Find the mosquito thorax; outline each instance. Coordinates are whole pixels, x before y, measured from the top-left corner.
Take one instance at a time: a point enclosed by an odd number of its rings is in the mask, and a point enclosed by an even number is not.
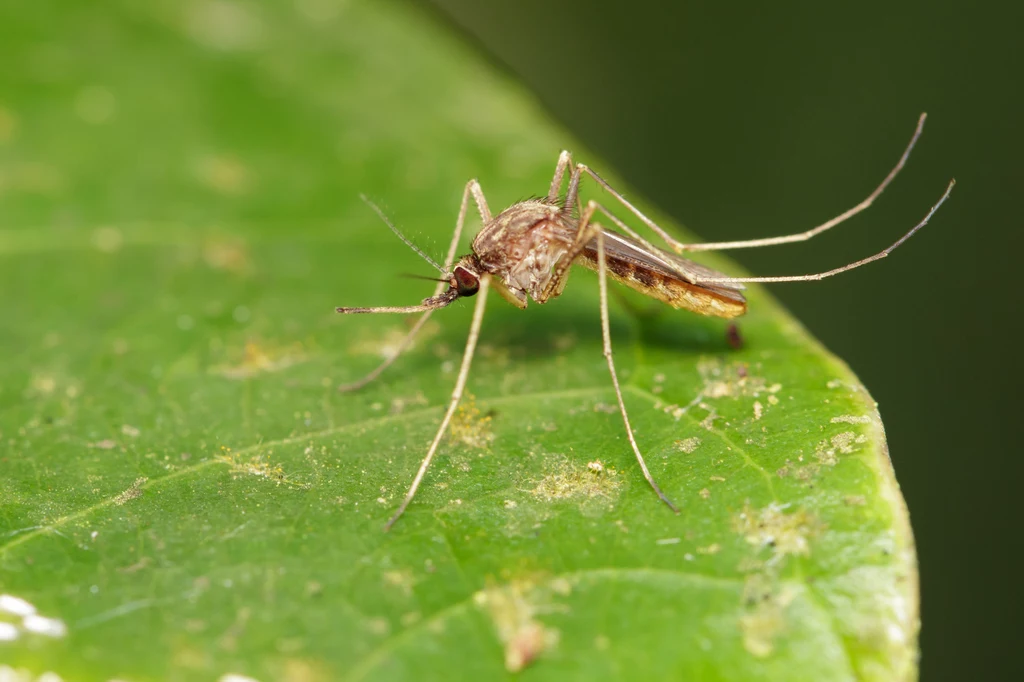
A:
[[[536,300],[550,279],[553,267],[568,251],[572,245],[576,229],[576,218],[562,208],[561,204],[554,204],[542,199],[532,199],[515,204],[502,212],[485,224],[472,243],[473,252],[483,272],[496,276],[515,297],[524,301],[527,293]]]

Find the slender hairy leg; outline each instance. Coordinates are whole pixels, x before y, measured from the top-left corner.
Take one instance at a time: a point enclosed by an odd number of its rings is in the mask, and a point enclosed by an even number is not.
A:
[[[454,261],[468,208],[469,198],[472,194],[482,219],[486,222],[490,220],[490,212],[478,181],[474,179],[468,182],[465,187],[455,228],[446,257],[442,275],[448,274]],[[399,344],[394,353],[361,379],[338,386],[339,392],[350,392],[360,389],[373,381],[396,361],[398,357],[408,349],[433,312],[433,308],[423,313]],[[433,297],[437,297],[448,283],[443,280],[436,285]],[[386,218],[374,204],[369,205],[387,222]]]
[[[660,237],[674,250],[678,252],[702,250],[720,250],[757,247],[804,241],[837,225],[868,208],[890,183],[903,167],[922,131],[927,114],[921,113],[912,138],[895,166],[881,183],[865,200],[831,220],[804,232],[776,237],[726,242],[714,242],[698,244],[685,244],[675,239],[631,203],[593,170],[583,164],[577,164],[576,168],[577,172],[584,172],[591,176],[596,182]]]
[[[584,250],[586,246],[603,228],[598,224],[592,221],[592,217],[598,206],[596,202],[590,201],[585,209],[581,210],[581,214],[573,244],[555,266],[550,280],[538,299],[538,303],[543,303],[560,293],[564,287],[571,267],[579,254]]]
[[[604,240],[603,233],[599,228],[597,232],[599,286],[600,292],[601,317],[604,355],[606,359],[616,394],[620,411],[630,443],[644,476],[660,499],[678,515],[679,510],[664,494],[653,478],[643,458],[635,439],[627,413],[614,364],[611,344],[609,318],[607,288],[607,268],[604,247]]]
[[[565,172],[571,164],[571,153],[564,149],[560,154],[557,162],[555,172],[549,190],[547,197],[548,203],[553,203],[557,200]]]
[[[384,526],[384,531],[388,531],[404,512],[413,498],[427,470],[462,396],[477,343],[484,313],[489,281],[486,276],[481,278],[469,334],[456,383],[446,412],[435,436],[402,503],[394,514]]]
[[[938,201],[928,212],[922,220],[893,244],[880,252],[868,257],[831,270],[807,275],[786,276],[748,277],[730,278],[732,277],[698,278],[693,279],[694,284],[709,283],[748,283],[752,282],[763,283],[820,280],[854,269],[883,258],[887,256],[927,224],[933,215],[947,199],[955,184],[955,180],[951,180],[944,193]]]

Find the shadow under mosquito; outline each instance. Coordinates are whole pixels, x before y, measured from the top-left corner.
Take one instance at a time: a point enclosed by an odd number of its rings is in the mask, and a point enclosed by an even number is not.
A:
[[[523,311],[497,305],[490,306],[481,331],[481,343],[510,349],[516,357],[543,358],[565,352],[567,339],[572,339],[570,347],[577,345],[593,346],[600,354],[601,342],[600,314],[595,301],[592,309],[578,301],[558,299],[544,306],[534,305]],[[722,320],[701,317],[659,305],[646,305],[623,295],[613,297],[618,302],[612,304],[610,328],[614,350],[620,355],[630,346],[637,343],[663,350],[672,350],[684,355],[697,355],[733,351],[728,338],[729,323]],[[443,324],[442,338],[453,347],[463,344],[468,328],[461,320]]]

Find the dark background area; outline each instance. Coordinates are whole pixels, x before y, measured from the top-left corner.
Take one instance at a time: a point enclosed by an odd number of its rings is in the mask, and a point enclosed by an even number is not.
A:
[[[591,165],[607,164],[666,211],[707,240],[726,240],[785,234],[813,227],[858,202],[878,184],[901,153],[921,110],[930,113],[924,134],[905,171],[866,214],[804,244],[731,252],[734,259],[756,274],[800,274],[822,270],[868,255],[889,244],[922,217],[954,175],[959,182],[950,201],[922,233],[884,262],[824,282],[774,285],[773,292],[826,346],[849,363],[880,404],[895,468],[911,512],[919,554],[922,585],[922,680],[1014,679],[1012,654],[1019,641],[1019,579],[1021,456],[1016,420],[1021,412],[1020,318],[1022,307],[1017,276],[1024,232],[1020,215],[1024,65],[1019,35],[1024,10],[1008,3],[892,2],[755,4],[590,0],[433,0],[433,5],[495,60],[521,79],[568,130],[601,157]]]

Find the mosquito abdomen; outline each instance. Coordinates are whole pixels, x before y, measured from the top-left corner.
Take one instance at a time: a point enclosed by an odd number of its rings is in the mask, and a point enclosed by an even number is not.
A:
[[[732,318],[746,313],[747,306],[745,298],[738,292],[707,287],[692,283],[656,270],[640,266],[630,260],[611,256],[606,253],[607,271],[613,279],[645,295],[659,300],[677,309],[685,309],[699,314],[727,318]],[[575,262],[593,271],[598,271],[597,250],[588,245]]]

